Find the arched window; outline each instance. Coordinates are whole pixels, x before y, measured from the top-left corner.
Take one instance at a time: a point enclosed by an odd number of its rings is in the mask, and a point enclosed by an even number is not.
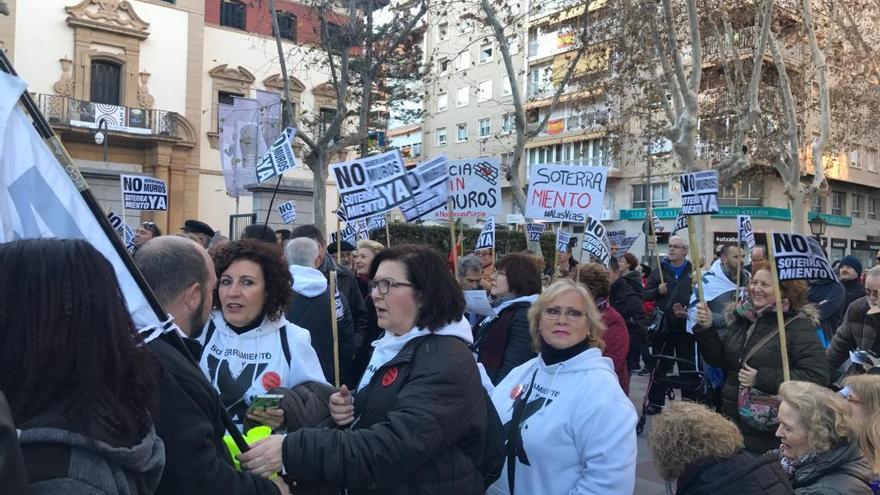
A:
[[[100,103],[116,105],[120,105],[121,65],[117,63],[101,60],[93,60],[91,63],[91,72],[90,101]]]

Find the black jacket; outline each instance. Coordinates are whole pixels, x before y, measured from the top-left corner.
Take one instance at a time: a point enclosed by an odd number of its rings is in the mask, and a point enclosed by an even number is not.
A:
[[[709,460],[698,464],[685,473],[678,481],[676,495],[786,495],[794,493],[787,476],[776,456],[766,455],[759,457],[747,452],[742,452],[733,457],[721,460]]]
[[[160,385],[160,404],[158,417],[154,419],[157,433],[164,442],[167,460],[156,494],[161,495],[171,495],[188,493],[235,494],[275,494],[280,493],[274,483],[258,476],[236,471],[223,439],[226,432],[221,417],[223,409],[218,394],[205,377],[200,368],[162,338],[157,338],[147,345],[158,357],[163,367]],[[191,352],[200,353],[200,346],[194,340],[184,339]]]
[[[491,382],[496,386],[514,368],[535,357],[536,353],[533,349],[530,328],[528,318],[528,311],[532,304],[528,302],[516,302],[505,308],[496,317],[486,324],[481,324],[476,328],[474,342],[472,349],[478,354],[478,362],[482,363]]]
[[[859,278],[842,282],[845,292],[843,310],[844,314],[851,304],[851,303],[863,297],[866,295],[866,291]]]
[[[361,332],[367,325],[367,315],[364,300],[359,289],[355,275],[346,267],[336,265],[335,261],[328,255],[318,269],[327,277],[329,277],[329,272],[334,269],[337,271],[337,286],[344,299],[348,306],[351,316],[355,333]]]
[[[686,327],[686,318],[676,317],[672,308],[675,303],[679,303],[687,309],[692,291],[692,266],[689,260],[686,260],[679,279],[674,278],[671,266],[667,260],[663,260],[659,268],[652,271],[644,290],[644,300],[655,301],[655,306],[665,311],[663,325],[665,331],[684,331]],[[664,295],[659,293],[660,277],[661,270],[663,274],[663,282],[667,284],[667,293]]]
[[[0,486],[9,493],[27,493],[28,481],[21,449],[19,445],[16,429],[8,403],[4,394],[0,391]]]
[[[869,487],[872,476],[870,467],[855,443],[845,442],[831,450],[820,453],[817,459],[813,462],[797,469],[792,477],[792,484],[797,495],[872,495],[874,491]]]
[[[644,290],[641,279],[641,275],[635,271],[631,271],[620,277],[610,286],[609,302],[613,308],[619,312],[625,321],[631,341],[636,340],[640,341],[645,337],[646,327],[646,316],[643,301],[643,294]]]
[[[839,325],[846,309],[844,305],[845,291],[843,287],[839,282],[827,280],[811,280],[809,284],[808,300],[819,308],[820,316],[820,321],[819,326],[823,331],[826,337],[829,341]]]
[[[367,317],[366,326],[359,332],[355,334],[355,358],[353,375],[358,383],[371,358],[373,351],[372,343],[384,334],[384,329],[380,328],[377,321],[377,316],[375,306],[373,301],[369,294],[370,290],[367,281],[357,277],[357,282],[364,299]]]
[[[337,482],[354,494],[481,495],[485,493],[484,480],[474,465],[485,439],[487,403],[473,356],[462,340],[452,336],[426,336],[409,341],[394,358],[377,370],[370,383],[355,396],[355,421],[348,430],[322,429],[302,429],[287,435],[283,445],[283,463],[289,476],[295,479]]]

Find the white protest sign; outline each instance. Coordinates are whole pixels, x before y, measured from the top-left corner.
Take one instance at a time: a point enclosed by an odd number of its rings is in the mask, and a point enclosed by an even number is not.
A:
[[[482,316],[489,315],[495,316],[496,314],[490,303],[487,292],[484,290],[467,290],[463,291],[466,304],[466,312]]]
[[[455,160],[449,160],[449,196],[452,200],[453,206],[452,218],[475,218],[479,219],[499,214],[501,206],[501,183],[499,159],[490,157],[479,157],[474,158]],[[436,219],[448,219],[449,214],[448,210],[442,209],[436,211]]]
[[[606,231],[606,237],[609,241],[612,246],[620,246],[620,245],[626,237],[626,230],[616,230],[614,231]]]
[[[296,163],[292,145],[292,141],[296,133],[296,129],[292,127],[288,127],[281,133],[271,146],[264,154],[256,166],[256,170],[257,181],[261,183],[274,177],[280,176],[286,171],[295,167]]]
[[[138,248],[134,243],[134,233],[131,227],[126,223],[123,220],[120,216],[109,210],[107,217],[111,225],[116,231],[125,244],[126,249],[129,253],[133,253]]]
[[[675,224],[671,233],[673,235],[679,231],[688,228],[687,216],[680,211],[676,218]]]
[[[664,231],[664,227],[660,218],[655,215],[652,215],[653,226],[654,232],[662,232]]]
[[[282,219],[283,223],[290,224],[294,222],[297,216],[295,202],[292,200],[279,204],[278,209]]]
[[[713,214],[719,212],[718,193],[718,172],[714,170],[709,170],[692,173],[684,174],[680,176],[682,203],[682,214],[687,216]]]
[[[335,177],[340,192],[341,208],[345,210],[345,216],[348,221],[371,217],[401,206],[411,199],[412,195],[406,180],[406,170],[401,160],[399,150],[393,150],[385,153],[347,162],[333,164],[329,167]]]
[[[740,244],[745,244],[749,252],[755,248],[756,244],[753,227],[751,220],[750,215],[737,215],[738,231],[738,240]]]
[[[167,210],[168,197],[166,185],[164,181],[152,177],[121,175],[121,183],[124,206],[125,209],[144,210]]]
[[[342,234],[341,241],[347,242],[351,244],[355,244],[357,240],[357,229],[353,223],[348,223],[341,233]],[[337,244],[338,231],[333,233],[331,233],[330,244]]]
[[[527,223],[527,230],[529,242],[540,242],[543,233],[545,229],[545,224],[539,223]]]
[[[507,214],[507,224],[511,224],[520,225],[525,223],[525,219],[523,215],[519,213],[513,214]]]
[[[486,222],[477,240],[475,250],[476,251],[484,249],[493,249],[495,246],[495,217],[488,217]]]
[[[556,245],[557,251],[562,252],[569,252],[569,245],[571,237],[571,233],[559,229],[557,230]]]
[[[386,226],[386,217],[383,215],[379,215],[373,217],[369,219],[368,228],[369,231],[380,229],[384,229]]]
[[[838,280],[835,273],[818,242],[815,238],[797,234],[779,233],[772,233],[772,246],[779,277],[779,281],[796,280],[810,280],[817,279]]]
[[[585,223],[585,227],[582,245],[582,251],[595,257],[607,267],[611,257],[606,231],[600,220],[589,216]]]
[[[601,219],[603,206],[603,199],[607,177],[607,169],[600,167],[589,167],[573,165],[547,165],[541,164],[531,166],[525,216],[534,219],[583,223],[589,215]]]
[[[400,208],[408,223],[423,217],[447,206],[449,170],[447,157],[443,155],[420,164],[407,172],[406,176],[412,196],[411,200],[407,202]]]
[[[368,223],[367,219],[361,219],[356,222],[357,236],[358,239],[369,240],[369,234]]]
[[[617,243],[617,249],[615,252],[615,257],[620,258],[630,250],[634,244],[641,234],[639,233],[634,236],[628,236],[622,239],[618,245]]]

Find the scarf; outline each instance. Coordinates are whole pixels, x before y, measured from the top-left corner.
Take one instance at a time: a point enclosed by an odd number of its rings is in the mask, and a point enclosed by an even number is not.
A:
[[[756,309],[750,300],[736,301],[735,313],[753,323],[759,318],[765,314],[775,312],[775,302],[772,303],[760,309]],[[782,299],[782,307],[784,314],[790,310],[790,303],[788,299]]]
[[[810,452],[802,455],[794,459],[789,459],[783,456],[780,449],[779,457],[783,469],[789,476],[793,476],[798,469],[815,461],[820,454],[817,452]]]

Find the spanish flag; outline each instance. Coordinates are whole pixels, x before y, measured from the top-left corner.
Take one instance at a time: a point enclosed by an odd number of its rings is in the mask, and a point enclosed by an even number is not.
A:
[[[564,119],[556,119],[547,121],[547,134],[552,135],[560,133],[564,131]]]

